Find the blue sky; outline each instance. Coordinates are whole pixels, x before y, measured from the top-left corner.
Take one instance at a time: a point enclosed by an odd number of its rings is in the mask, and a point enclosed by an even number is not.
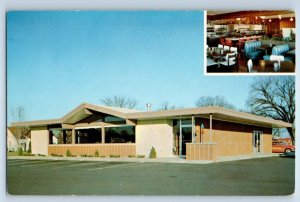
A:
[[[8,122],[11,122],[10,107],[23,106],[26,110],[26,120],[31,120],[59,118],[83,102],[88,102],[94,104],[101,104],[101,98],[119,95],[137,99],[139,109],[145,110],[146,103],[151,103],[154,110],[166,101],[173,105],[185,107],[194,107],[196,99],[201,96],[212,96],[221,95],[238,108],[244,108],[252,78],[243,76],[203,76],[204,58],[203,54],[204,38],[203,11],[176,11],[162,12],[156,11],[138,12],[96,11],[34,12],[8,12],[7,17],[7,88]]]

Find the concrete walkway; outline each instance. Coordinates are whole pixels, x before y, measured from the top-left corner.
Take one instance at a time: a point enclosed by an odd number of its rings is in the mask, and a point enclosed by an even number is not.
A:
[[[279,156],[279,154],[271,154],[265,155],[261,154],[259,155],[235,156],[233,157],[220,157],[217,161],[197,160],[188,160],[181,158],[177,157],[169,158],[158,158],[154,159],[144,158],[127,158],[129,157],[121,158],[109,158],[103,157],[105,158],[97,157],[62,157],[40,156],[8,156],[7,159],[20,159],[33,160],[56,160],[54,161],[61,160],[83,161],[96,161],[117,162],[140,162],[142,163],[147,162],[166,163],[170,163],[197,164],[205,164],[232,161],[250,159],[257,158],[261,158]]]

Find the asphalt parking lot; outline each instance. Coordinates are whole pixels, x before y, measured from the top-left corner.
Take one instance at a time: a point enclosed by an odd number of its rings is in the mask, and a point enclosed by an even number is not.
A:
[[[207,164],[178,164],[170,163],[140,162],[77,161],[57,160],[41,160],[7,159],[7,188],[8,194],[15,195],[289,195],[294,192],[295,176],[295,158],[268,157],[270,158],[265,158],[235,161]]]

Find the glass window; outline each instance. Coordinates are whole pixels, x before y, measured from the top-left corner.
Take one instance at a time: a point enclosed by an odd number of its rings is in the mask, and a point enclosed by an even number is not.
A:
[[[182,118],[181,123],[182,127],[184,125],[192,125],[192,118],[188,118],[190,119],[183,119]],[[179,127],[180,125],[180,120],[174,120],[173,123],[174,128],[175,127]]]
[[[82,144],[97,143],[101,143],[101,128],[91,128],[87,129],[80,129],[76,130],[76,140],[75,140],[77,144]]]
[[[49,130],[50,134],[49,144],[71,144],[72,142],[72,131],[70,130],[54,129]]]
[[[113,116],[107,116],[104,118],[104,122],[111,123],[126,123],[125,119]]]
[[[133,126],[123,126],[121,127],[111,127],[105,128],[105,143],[135,143],[135,127]]]

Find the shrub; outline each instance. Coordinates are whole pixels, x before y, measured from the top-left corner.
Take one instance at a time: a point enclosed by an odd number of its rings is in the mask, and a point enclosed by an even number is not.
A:
[[[104,158],[107,156],[102,155],[99,157]]]
[[[69,149],[66,151],[66,156],[68,157],[72,157],[72,155]]]
[[[63,155],[54,153],[49,154],[54,157],[63,157]]]
[[[94,157],[99,157],[99,153],[97,149],[94,154]]]
[[[34,154],[28,153],[23,153],[23,156],[34,156]]]
[[[128,155],[129,158],[134,158],[136,156],[134,155]]]
[[[79,155],[82,157],[88,157],[86,156],[88,155],[84,154]]]
[[[145,155],[137,155],[137,158],[145,158]]]
[[[23,154],[23,149],[24,148],[20,147],[18,149],[18,155],[22,156]]]
[[[119,158],[121,156],[119,155],[112,154],[108,156],[111,158]]]
[[[93,155],[87,155],[87,157],[93,157]]]
[[[154,147],[152,147],[149,155],[149,158],[156,158],[157,156],[156,151]]]

